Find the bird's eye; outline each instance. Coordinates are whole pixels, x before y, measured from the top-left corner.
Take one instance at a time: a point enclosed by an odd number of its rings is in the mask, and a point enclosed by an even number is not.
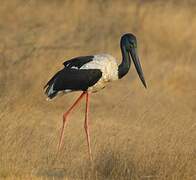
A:
[[[130,47],[133,48],[134,48],[134,44],[132,43],[130,43]]]
[[[130,48],[137,48],[137,44],[132,42],[130,44]]]

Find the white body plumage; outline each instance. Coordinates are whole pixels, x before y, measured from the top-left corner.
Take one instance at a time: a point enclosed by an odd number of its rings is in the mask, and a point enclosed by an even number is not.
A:
[[[68,60],[66,65],[65,63],[65,67],[68,68],[78,70],[100,70],[101,72],[101,76],[99,80],[94,84],[93,85],[88,87],[87,91],[90,92],[96,92],[104,88],[108,83],[109,82],[114,81],[119,79],[118,74],[118,67],[116,59],[112,56],[108,54],[99,54],[92,56],[94,58],[88,62],[79,67],[77,63],[75,66],[73,61],[72,59],[70,63]],[[56,81],[58,74],[58,72],[51,81],[51,83],[49,80],[49,84],[50,84],[46,92],[48,95],[48,100],[53,98],[57,96],[55,95],[61,95],[65,93],[65,94],[73,91],[73,90],[68,88],[61,90],[56,91],[54,88],[54,85]],[[54,97],[51,98],[50,96],[53,95],[54,93]]]
[[[106,86],[108,82],[118,80],[118,66],[115,58],[112,56],[108,54],[97,54],[96,56],[95,54],[93,60],[88,63],[84,64],[80,69],[98,69],[102,72],[102,76],[97,83],[90,87],[88,89],[89,92],[96,92],[102,89]]]

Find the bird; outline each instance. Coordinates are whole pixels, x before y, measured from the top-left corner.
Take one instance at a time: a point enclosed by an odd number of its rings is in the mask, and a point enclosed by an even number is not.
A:
[[[147,86],[142,69],[137,51],[137,40],[135,35],[131,33],[126,33],[121,36],[120,42],[120,46],[122,57],[122,61],[118,66],[117,61],[114,57],[109,54],[100,54],[85,56],[76,57],[66,61],[63,63],[64,67],[60,70],[48,81],[44,87],[46,96],[50,100],[56,97],[60,94],[65,94],[77,91],[81,91],[81,94],[76,100],[73,104],[63,115],[63,123],[61,129],[57,152],[59,152],[62,145],[63,138],[64,134],[64,130],[67,124],[68,120],[68,116],[80,101],[85,97],[86,101],[84,127],[86,135],[88,148],[88,152],[90,160],[92,161],[92,154],[90,142],[89,123],[89,102],[91,94],[99,91],[106,87],[110,82],[118,80],[123,78],[129,71],[132,61],[134,64],[137,72],[141,81],[145,88],[147,88]]]

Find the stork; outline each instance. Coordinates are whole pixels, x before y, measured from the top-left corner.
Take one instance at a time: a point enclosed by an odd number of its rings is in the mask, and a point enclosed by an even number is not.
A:
[[[84,127],[86,135],[88,147],[88,151],[90,160],[92,160],[92,156],[90,143],[89,124],[89,98],[91,93],[94,93],[102,89],[110,82],[123,78],[128,72],[130,68],[132,59],[140,79],[146,89],[147,87],[140,62],[137,53],[137,41],[135,36],[131,33],[127,33],[122,36],[120,41],[120,45],[122,56],[122,62],[118,67],[116,59],[112,56],[108,54],[98,54],[90,56],[84,56],[78,57],[68,60],[63,63],[64,68],[57,72],[47,83],[43,88],[46,88],[45,93],[47,95],[48,99],[52,99],[61,93],[65,93],[65,94],[76,91],[82,91],[81,95],[79,96],[73,104],[63,115],[63,122],[60,134],[60,139],[58,145],[58,153],[61,147],[64,134],[64,130],[68,120],[67,118],[76,105],[80,102],[83,97],[86,97],[86,103],[85,116]]]

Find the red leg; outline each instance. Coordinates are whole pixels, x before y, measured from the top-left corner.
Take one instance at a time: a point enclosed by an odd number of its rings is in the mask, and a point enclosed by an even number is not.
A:
[[[58,153],[60,149],[60,146],[61,148],[64,133],[64,129],[66,125],[67,121],[67,117],[72,110],[81,100],[86,93],[87,92],[83,92],[79,97],[74,103],[63,115],[63,123],[61,131],[60,138],[58,146]]]
[[[85,121],[84,126],[86,134],[88,146],[89,157],[92,162],[92,156],[90,142],[89,126],[89,94],[90,93],[86,92],[86,106],[85,117]]]

